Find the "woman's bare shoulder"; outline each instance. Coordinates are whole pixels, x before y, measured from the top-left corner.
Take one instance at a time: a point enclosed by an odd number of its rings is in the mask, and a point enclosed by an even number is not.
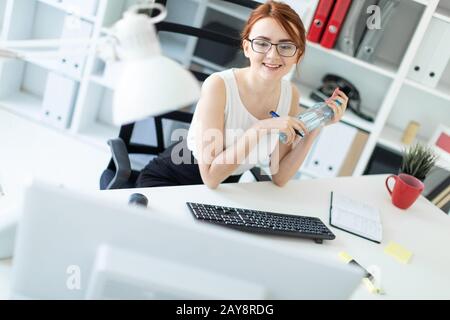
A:
[[[207,93],[212,93],[216,94],[225,93],[225,83],[223,79],[220,75],[219,75],[215,73],[209,76],[204,82],[202,86],[202,92]]]
[[[216,109],[223,111],[226,101],[226,90],[225,83],[221,76],[217,74],[212,74],[205,80],[202,86],[201,95],[199,102],[199,104],[207,109],[207,110]]]

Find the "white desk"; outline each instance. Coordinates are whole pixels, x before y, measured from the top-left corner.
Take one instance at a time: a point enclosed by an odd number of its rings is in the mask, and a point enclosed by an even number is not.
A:
[[[382,271],[382,286],[387,294],[382,296],[370,294],[363,285],[353,294],[353,299],[450,299],[450,257],[448,253],[450,244],[450,218],[422,197],[406,212],[393,206],[384,185],[385,175],[355,178],[344,178],[292,181],[282,189],[270,183],[247,183],[222,185],[216,190],[210,190],[204,185],[144,189],[120,190],[100,192],[101,197],[127,202],[130,193],[139,192],[146,195],[149,199],[148,214],[158,214],[171,215],[187,223],[203,223],[193,219],[192,215],[185,205],[186,201],[197,202],[288,213],[316,216],[329,226],[329,203],[331,191],[336,191],[380,208],[383,227],[383,241],[380,245],[330,227],[336,236],[335,240],[317,244],[310,240],[262,235],[252,235],[264,242],[275,242],[284,247],[288,246],[300,251],[338,259],[339,252],[346,251],[364,266],[377,265]],[[409,264],[404,265],[382,252],[389,241],[395,241],[413,252],[414,256]],[[0,265],[0,281],[9,271],[7,267]]]
[[[11,260],[0,260],[0,300],[4,300],[8,299],[9,295],[10,279],[12,264]]]

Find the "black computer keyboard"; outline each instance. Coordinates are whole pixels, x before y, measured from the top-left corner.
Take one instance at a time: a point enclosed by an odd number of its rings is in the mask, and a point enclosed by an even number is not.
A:
[[[245,231],[308,238],[312,239],[318,243],[322,243],[323,240],[331,240],[335,239],[335,235],[330,231],[320,219],[313,217],[309,217],[276,213],[245,209],[187,202],[189,208],[195,217],[200,220],[225,226]]]

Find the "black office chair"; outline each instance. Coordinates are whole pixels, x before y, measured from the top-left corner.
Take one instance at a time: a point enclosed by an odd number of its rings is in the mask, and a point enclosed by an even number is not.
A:
[[[163,127],[163,119],[191,123],[193,114],[186,111],[173,111],[154,118],[156,134],[157,146],[151,146],[133,142],[132,141],[133,130],[135,129],[135,123],[122,126],[120,130],[119,137],[108,141],[112,154],[112,158],[109,163],[107,168],[102,174],[100,180],[100,190],[111,189],[134,188],[139,172],[138,170],[133,170],[131,165],[130,158],[130,154],[152,155],[156,156],[165,151]],[[240,39],[233,38],[216,32],[170,22],[161,22],[155,26],[158,32],[169,32],[192,36],[231,46],[238,48],[240,47]],[[270,177],[259,168],[252,168],[251,172],[257,181],[270,181]],[[248,0],[227,0],[230,2],[253,8],[261,3]],[[210,75],[206,73],[190,70],[201,83]]]

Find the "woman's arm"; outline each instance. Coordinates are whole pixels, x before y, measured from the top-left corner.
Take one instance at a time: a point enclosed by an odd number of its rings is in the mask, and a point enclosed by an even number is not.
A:
[[[315,139],[320,132],[320,129],[317,129],[312,132],[305,135],[305,137],[298,141],[298,137],[293,144],[283,144],[279,143],[272,154],[271,158],[270,167],[272,175],[272,181],[277,185],[281,187],[285,185],[296,173],[304,161]],[[300,111],[298,104],[299,98],[299,93],[296,87],[293,86],[292,102],[289,116],[296,117]]]
[[[226,100],[226,91],[224,82],[219,76],[213,75],[203,83],[201,97],[196,108],[197,125],[196,138],[196,145],[199,159],[198,160],[200,172],[203,182],[210,188],[215,189],[223,181],[232,174],[247,157],[252,149],[256,146],[261,135],[260,131],[254,127],[249,129],[231,146],[224,150],[224,111]]]
[[[293,144],[278,144],[271,157],[271,165],[272,181],[277,185],[281,187],[285,185],[295,174],[303,163],[314,141],[319,134],[321,129],[321,126],[306,135],[298,142],[299,137]],[[339,122],[345,113],[348,101],[348,97],[341,91],[337,88],[331,97],[326,102],[333,110],[334,116],[329,124],[333,124]],[[299,113],[299,106],[298,108],[299,94],[297,88],[293,85],[293,93],[291,109],[289,115],[295,118]],[[340,108],[334,100],[338,100],[341,104]]]

